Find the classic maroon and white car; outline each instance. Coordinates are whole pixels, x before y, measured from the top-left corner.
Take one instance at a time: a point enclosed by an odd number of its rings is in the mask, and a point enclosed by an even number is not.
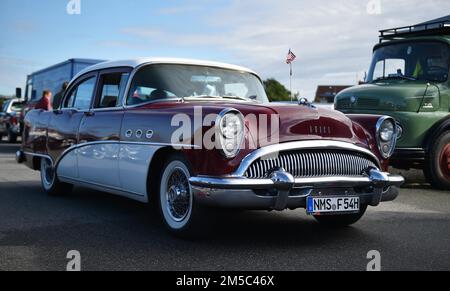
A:
[[[269,103],[260,78],[251,70],[236,66],[210,62],[170,59],[139,59],[98,64],[78,74],[69,85],[60,108],[50,112],[35,109],[26,115],[22,149],[17,154],[17,159],[35,170],[40,170],[43,189],[50,194],[66,194],[76,185],[85,186],[157,205],[168,228],[177,234],[188,234],[202,229],[203,224],[210,220],[206,211],[214,207],[260,210],[278,210],[304,208],[321,223],[339,226],[353,224],[362,217],[368,206],[377,206],[380,202],[394,200],[404,179],[387,173],[388,159],[393,152],[396,142],[396,128],[394,119],[385,116],[353,115],[347,116],[339,112],[317,108],[305,101],[295,104],[273,104]]]

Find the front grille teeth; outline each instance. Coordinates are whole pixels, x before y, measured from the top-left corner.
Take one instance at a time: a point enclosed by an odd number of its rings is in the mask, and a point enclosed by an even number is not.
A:
[[[245,173],[245,177],[253,179],[258,179],[265,178],[270,171],[279,166],[297,178],[323,177],[330,176],[360,176],[369,168],[378,168],[371,158],[361,153],[350,152],[346,151],[339,151],[324,150],[320,151],[282,152],[276,157],[272,157],[265,159],[261,158],[252,163]]]

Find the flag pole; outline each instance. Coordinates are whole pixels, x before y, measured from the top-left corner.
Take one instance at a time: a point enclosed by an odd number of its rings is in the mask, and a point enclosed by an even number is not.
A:
[[[292,87],[292,77],[293,73],[292,68],[292,62],[290,62],[290,92],[291,102],[293,102],[293,98]]]

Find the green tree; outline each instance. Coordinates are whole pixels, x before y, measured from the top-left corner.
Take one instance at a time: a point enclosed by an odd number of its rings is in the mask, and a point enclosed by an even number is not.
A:
[[[274,79],[268,79],[263,82],[267,94],[270,101],[290,101],[291,99],[291,94],[289,90],[285,88],[285,86],[281,84],[281,83]]]

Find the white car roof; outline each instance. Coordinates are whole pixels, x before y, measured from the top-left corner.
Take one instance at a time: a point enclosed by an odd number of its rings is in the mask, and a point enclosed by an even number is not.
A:
[[[133,69],[146,64],[173,64],[196,65],[203,66],[216,67],[234,70],[252,73],[258,76],[255,72],[247,68],[235,65],[217,62],[188,59],[166,58],[138,58],[140,59],[135,59],[103,62],[89,67],[83,70],[74,77],[74,79],[78,78],[78,77],[91,71],[99,70],[117,67],[132,67]]]

